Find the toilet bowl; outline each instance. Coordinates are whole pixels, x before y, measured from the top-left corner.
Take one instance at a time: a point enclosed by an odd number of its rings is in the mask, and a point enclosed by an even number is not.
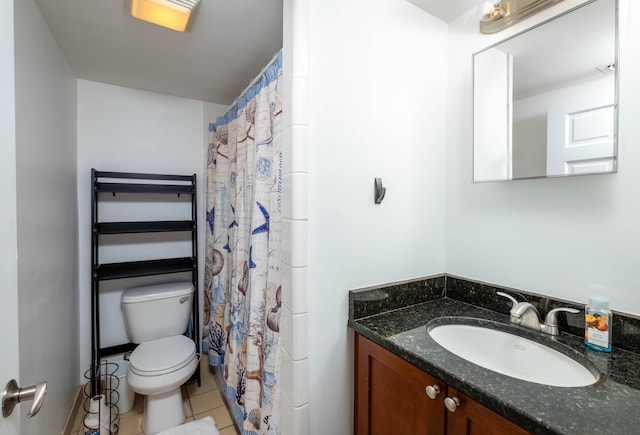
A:
[[[131,354],[127,376],[127,382],[132,390],[146,396],[145,400],[142,423],[145,434],[153,434],[174,426],[184,423],[185,417],[182,397],[180,386],[190,378],[197,368],[198,360],[194,342],[186,336],[173,336],[142,343]]]
[[[128,332],[133,342],[139,344],[130,356],[126,380],[132,390],[145,396],[142,427],[145,434],[150,435],[181,424],[185,421],[184,409],[180,387],[193,375],[198,365],[198,358],[196,346],[193,340],[182,334],[186,331],[189,322],[193,288],[191,283],[179,282],[126,289],[122,296],[123,309]]]

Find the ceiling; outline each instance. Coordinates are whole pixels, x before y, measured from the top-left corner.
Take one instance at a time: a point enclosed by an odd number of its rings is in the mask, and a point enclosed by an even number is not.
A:
[[[202,0],[189,32],[180,33],[135,19],[124,11],[124,0],[35,0],[54,37],[78,78],[160,93],[229,105],[242,92],[282,46],[283,10],[282,0]],[[476,4],[477,0],[407,0],[447,23]]]
[[[406,0],[409,2],[419,7],[434,16],[448,23],[459,16],[472,8],[477,6],[480,0]]]
[[[123,0],[35,0],[46,22],[77,77],[83,79],[228,105],[247,87],[252,80],[282,47],[282,0],[202,0],[189,32],[177,32],[135,19],[125,12]]]

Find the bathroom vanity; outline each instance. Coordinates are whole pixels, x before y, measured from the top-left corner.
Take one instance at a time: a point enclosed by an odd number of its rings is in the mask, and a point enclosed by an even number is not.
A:
[[[431,435],[478,434],[529,434],[525,430],[481,404],[380,346],[360,334],[356,334],[355,419],[355,434],[427,434]],[[447,412],[447,406],[455,410]]]
[[[434,283],[421,284],[419,290],[406,283],[404,293],[393,288],[350,291],[350,312],[349,325],[354,331],[355,359],[355,394],[354,425],[356,434],[396,433],[459,434],[463,433],[504,434],[535,434],[636,433],[640,423],[640,354],[616,348],[610,355],[586,349],[580,337],[565,333],[552,340],[560,347],[583,356],[598,373],[594,384],[582,387],[560,387],[525,381],[486,369],[461,358],[442,347],[430,336],[426,325],[435,318],[458,317],[483,319],[509,326],[508,308],[502,312],[484,308],[449,297],[444,284],[445,277],[438,277]]]

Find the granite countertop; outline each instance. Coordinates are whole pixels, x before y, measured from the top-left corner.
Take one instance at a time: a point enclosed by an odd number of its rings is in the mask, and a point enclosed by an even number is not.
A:
[[[601,373],[600,379],[593,385],[584,387],[554,387],[520,380],[480,367],[457,356],[438,345],[428,334],[426,324],[432,319],[451,316],[479,318],[509,324],[508,315],[499,313],[445,297],[440,298],[399,309],[358,319],[349,318],[349,325],[352,329],[420,368],[531,432],[538,434],[587,434],[591,433],[628,434],[640,433],[640,355],[613,347],[613,353],[603,353],[587,349],[580,337],[563,333],[554,341],[582,353]],[[525,335],[540,334],[517,326]]]

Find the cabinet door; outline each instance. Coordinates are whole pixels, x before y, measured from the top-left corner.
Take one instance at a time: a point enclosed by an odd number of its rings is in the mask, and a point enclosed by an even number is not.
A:
[[[448,386],[447,393],[447,398],[458,401],[454,412],[448,411],[446,421],[447,435],[524,435],[529,433],[520,427],[475,401],[462,394],[453,388]]]
[[[362,336],[356,334],[355,401],[355,434],[360,435],[404,435],[428,434],[439,435],[444,433],[445,412],[442,402],[444,398],[445,384]],[[435,399],[430,399],[425,391],[427,386],[437,386],[439,393]]]

